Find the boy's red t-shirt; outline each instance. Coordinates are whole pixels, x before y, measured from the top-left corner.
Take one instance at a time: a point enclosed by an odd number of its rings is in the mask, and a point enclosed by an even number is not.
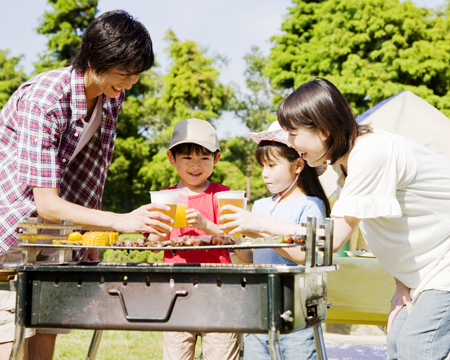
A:
[[[189,196],[188,203],[188,208],[193,208],[197,210],[207,219],[217,224],[219,223],[218,219],[220,215],[217,199],[214,193],[225,191],[230,191],[229,187],[211,182],[207,189],[199,195]],[[193,250],[191,251],[177,251],[175,257],[171,251],[164,251],[164,262],[169,263],[231,263],[230,255],[228,250]],[[207,234],[203,231],[193,227],[186,227],[179,229],[174,229],[169,235],[168,239],[186,235],[203,235]],[[164,189],[165,190],[176,189],[176,185],[165,189]]]

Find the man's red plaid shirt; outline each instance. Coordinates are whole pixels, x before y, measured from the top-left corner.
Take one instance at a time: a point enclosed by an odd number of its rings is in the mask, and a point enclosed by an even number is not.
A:
[[[72,203],[95,209],[100,209],[102,196],[108,168],[112,160],[115,139],[118,113],[123,103],[124,93],[116,98],[103,97],[101,126],[89,141],[73,160],[69,162],[80,138],[82,132],[87,111],[82,74],[77,72],[71,66],[38,75],[22,85],[12,96],[0,113],[0,255],[4,254],[18,239],[17,226],[24,216],[37,216],[32,187],[55,188],[60,189],[60,197]]]

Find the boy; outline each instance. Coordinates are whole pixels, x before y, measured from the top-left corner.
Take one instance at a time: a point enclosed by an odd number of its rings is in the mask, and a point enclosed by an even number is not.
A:
[[[169,160],[175,167],[181,179],[179,183],[167,189],[189,188],[189,208],[186,212],[188,227],[180,229],[174,229],[167,238],[172,238],[185,235],[207,235],[219,234],[218,220],[220,213],[215,193],[230,190],[228,187],[207,181],[221,155],[218,140],[214,129],[211,124],[206,121],[193,118],[179,122],[174,129],[167,153]],[[198,335],[202,335],[202,346],[205,359],[224,360],[239,360],[239,346],[237,333],[199,333],[177,332],[164,332],[164,360],[182,360],[194,359],[196,339]],[[225,250],[193,250],[178,252],[175,256],[169,251],[165,252],[164,262],[177,263],[231,263],[229,252]],[[157,235],[151,235],[154,239]]]

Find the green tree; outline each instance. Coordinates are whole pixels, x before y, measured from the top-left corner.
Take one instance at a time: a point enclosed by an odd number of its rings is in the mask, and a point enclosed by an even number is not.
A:
[[[254,152],[256,145],[252,140],[250,144],[246,137],[236,137],[221,141],[222,157],[215,168],[211,180],[215,182],[224,184],[232,189],[247,189],[246,194],[248,199],[248,205],[250,208],[255,199],[256,200],[269,195],[266,187],[261,175],[261,168],[254,158]],[[249,180],[252,186],[248,186]],[[249,160],[249,153],[250,155],[250,163]],[[249,169],[249,163],[251,168]]]
[[[271,50],[270,62],[263,73],[270,78],[273,86],[278,88],[293,89],[306,82],[313,77],[325,77],[334,83],[342,92],[357,114],[366,110],[382,100],[403,90],[410,90],[450,116],[450,96],[449,92],[450,78],[450,19],[448,9],[441,13],[433,14],[430,10],[415,7],[410,1],[388,0],[333,0],[311,1],[293,0],[294,4],[282,25],[283,34],[272,38],[274,45]]]
[[[7,51],[0,50],[0,111],[6,103],[14,92],[21,84],[27,80],[26,76],[22,69],[22,67],[18,68],[18,65],[23,55],[16,57],[8,57],[9,53],[8,49]]]
[[[191,118],[197,118],[212,122],[220,117],[223,111],[229,109],[233,96],[233,90],[218,81],[219,72],[214,66],[214,60],[205,56],[204,50],[200,49],[196,43],[192,41],[181,42],[176,36],[173,31],[169,30],[166,35],[166,39],[169,43],[168,51],[172,62],[169,73],[161,77],[162,85],[159,91],[152,94],[146,94],[143,100],[144,111],[149,114],[147,134],[151,136],[154,148],[159,150],[158,154],[154,156],[151,162],[141,168],[139,172],[139,180],[147,190],[157,190],[174,184],[180,180],[174,167],[169,163],[166,154],[169,140],[175,126],[179,121]],[[223,169],[227,165],[221,165],[215,169]],[[147,202],[148,197],[143,202]]]
[[[50,70],[63,67],[68,66],[73,58],[78,52],[82,36],[85,30],[96,15],[98,0],[48,0],[49,4],[53,7],[53,11],[46,11],[41,20],[40,27],[36,30],[41,34],[46,35],[48,39],[47,48],[46,52],[40,56],[40,61],[35,64],[35,73],[39,73]]]
[[[126,91],[126,99],[120,112],[117,127],[117,136],[112,163],[108,172],[102,204],[102,209],[118,212],[129,212],[143,204],[148,203],[149,199],[147,184],[143,183],[138,176],[140,169],[149,163],[158,150],[157,146],[147,135],[151,133],[151,125],[154,120],[152,112],[147,112],[148,108],[143,106],[144,98],[154,99],[161,85],[159,75],[150,69],[147,73],[141,75],[139,82],[134,85],[130,91]]]
[[[276,111],[278,106],[278,102],[283,96],[285,92],[275,90],[271,87],[269,78],[263,76],[262,71],[268,64],[268,60],[262,53],[258,47],[252,47],[251,52],[245,55],[246,69],[244,74],[246,79],[246,92],[238,92],[237,99],[234,104],[234,110],[238,116],[249,129],[252,132],[258,132],[263,130],[276,120]],[[236,140],[230,140],[229,149],[234,149],[231,153],[234,158],[237,154],[241,154],[246,163],[242,165],[245,170],[247,180],[246,189],[249,200],[252,203],[253,198],[258,199],[267,195],[267,189],[261,177],[261,169],[255,160],[254,155],[256,145],[251,139],[247,139],[237,147],[232,145],[240,141]]]
[[[223,111],[228,109],[233,95],[233,90],[219,82],[219,71],[213,66],[214,60],[205,56],[205,50],[200,48],[194,41],[187,41],[181,42],[172,30],[166,32],[165,40],[169,42],[168,52],[172,63],[169,72],[163,78],[163,85],[157,103],[149,103],[152,109],[158,111],[158,131],[161,136],[158,140],[160,145],[167,145],[174,127],[179,121],[191,118],[197,118],[213,122],[214,119],[218,119]]]

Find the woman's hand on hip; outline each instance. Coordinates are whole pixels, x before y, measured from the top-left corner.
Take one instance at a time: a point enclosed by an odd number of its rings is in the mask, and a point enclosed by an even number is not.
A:
[[[410,295],[411,289],[406,286],[402,283],[399,280],[395,279],[396,285],[396,289],[392,299],[391,300],[391,308],[388,317],[387,332],[389,333],[390,329],[391,329],[396,316],[405,305],[409,316],[413,307],[412,301]]]

